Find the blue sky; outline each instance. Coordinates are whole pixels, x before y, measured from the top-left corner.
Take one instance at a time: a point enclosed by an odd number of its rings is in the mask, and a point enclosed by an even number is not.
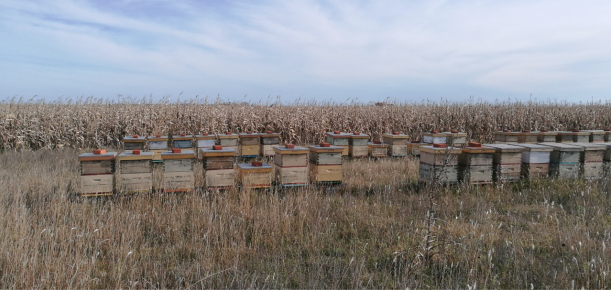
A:
[[[235,101],[249,100],[256,101],[278,96],[288,103],[295,99],[343,102],[350,99],[365,102],[384,100],[413,101],[446,99],[460,101],[471,97],[487,100],[527,99],[582,101],[611,99],[611,5],[609,0],[587,1],[564,0],[508,1],[463,0],[459,1],[407,1],[403,0],[355,1],[336,0],[332,1],[178,1],[152,0],[96,1],[74,0],[46,1],[2,0],[0,7],[0,99],[18,96],[43,98],[49,101],[84,96],[111,98],[121,95],[136,98],[150,95],[158,99],[167,96],[186,98],[210,96]]]

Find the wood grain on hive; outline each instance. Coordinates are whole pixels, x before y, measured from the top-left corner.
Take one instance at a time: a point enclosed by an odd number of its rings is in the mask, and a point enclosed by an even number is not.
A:
[[[407,142],[407,152],[413,156],[420,156],[420,148],[424,147],[425,146],[431,146],[431,144],[425,143],[423,143],[417,140],[415,140]]]
[[[330,144],[334,146],[338,146],[343,148],[343,149],[341,153],[342,156],[348,156],[349,154],[349,147],[351,135],[352,134],[338,131],[335,131],[331,132],[327,132],[326,135],[325,142]]]
[[[581,148],[580,157],[581,174],[584,179],[601,179],[603,175],[604,169],[603,161],[604,161],[606,151],[606,147],[604,143],[596,143],[577,142],[568,144],[574,146]]]
[[[403,157],[407,156],[407,143],[409,136],[405,134],[402,134],[396,131],[390,134],[388,133],[383,134],[383,143],[388,144],[389,146],[389,156],[396,157]]]
[[[604,142],[611,142],[610,135],[611,137],[611,130],[612,129],[608,128],[604,130]]]
[[[553,150],[550,155],[549,177],[563,179],[574,179],[580,177],[580,153],[582,149],[578,147],[563,143],[557,143],[548,142],[544,143],[538,143],[538,144],[552,147]]]
[[[322,144],[309,146],[310,179],[315,183],[320,184],[338,184],[342,182],[342,153],[345,147],[338,146],[334,146],[328,143],[320,143]]]
[[[222,134],[217,134],[217,137],[219,141],[219,145],[220,145],[224,148],[229,148],[234,149],[235,152],[236,150],[236,155],[238,156],[239,147],[238,146],[238,134],[237,134],[230,132],[226,132]]]
[[[459,181],[470,184],[489,184],[493,182],[493,153],[495,153],[494,149],[486,147],[482,147],[481,143],[473,142],[469,142],[467,146],[461,149],[462,151],[459,157]]]
[[[238,170],[239,178],[242,188],[269,188],[271,185],[273,167],[265,163],[257,161],[253,161],[250,163],[246,163],[238,164]]]
[[[245,158],[251,158],[259,156],[260,152],[260,134],[249,131],[247,132],[238,134],[239,136],[239,155]]]
[[[146,140],[144,136],[134,135],[130,136],[125,136],[123,140],[123,149],[127,151],[132,150],[139,150],[144,151],[145,149]]]
[[[556,142],[557,134],[558,136],[558,131],[549,131],[545,129],[541,129],[538,133],[538,139],[537,137],[538,143],[545,143]]]
[[[163,184],[164,192],[189,192],[193,191],[195,182],[194,178],[193,165],[194,158],[196,157],[193,150],[174,149],[171,151],[166,151],[161,154],[164,162],[163,177]]]
[[[452,185],[458,183],[458,157],[461,152],[461,148],[447,146],[446,144],[438,143],[424,146],[420,148],[419,177],[419,182],[430,183],[434,183],[438,182],[445,185]]]
[[[275,133],[271,131],[268,131],[268,132],[260,134],[261,140],[260,138],[261,144],[261,153],[260,151],[261,156],[267,157],[271,157],[275,155],[275,151],[273,148],[281,145],[281,142],[280,137],[281,137],[280,133]]]
[[[277,183],[283,187],[294,186],[304,186],[308,184],[308,148],[297,146],[293,144],[287,144],[284,146],[278,146],[273,148],[275,154],[274,158],[275,166],[275,177]]]
[[[583,130],[583,132],[587,132],[590,133],[589,138],[589,143],[604,143],[605,141],[605,131],[603,130]]]
[[[522,154],[524,150],[524,147],[507,144],[488,144],[482,146],[492,148],[496,151],[493,154],[493,167],[494,165],[493,178],[495,182],[515,182],[520,180],[521,174]]]
[[[464,147],[467,142],[467,133],[463,132],[459,132],[458,130],[452,130],[448,132],[442,132],[442,134],[447,134],[446,143],[448,146],[459,147]]]
[[[98,149],[90,153],[83,153],[78,156],[78,160],[80,163],[81,174],[80,181],[81,179],[80,196],[95,196],[112,195],[115,187],[115,181],[114,177],[116,152],[108,152],[104,149]]]
[[[368,156],[368,141],[370,137],[369,135],[358,132],[354,132],[350,137],[349,148],[349,156],[355,158],[362,158]]]
[[[168,137],[157,134],[157,135],[148,137],[148,143],[149,151],[154,153],[153,154],[153,161],[156,162],[160,162],[162,161],[161,154],[162,152],[167,151],[168,151]]]
[[[204,134],[195,135],[196,151],[198,155],[198,160],[202,160],[202,157],[200,149],[212,149],[213,147],[216,143],[216,137],[217,136],[206,133],[202,133]]]
[[[495,143],[498,144],[518,143],[520,132],[514,132],[510,130],[503,130],[505,131],[501,131],[495,132]]]
[[[548,178],[549,172],[550,154],[553,149],[552,147],[539,144],[522,143],[524,144],[518,144],[516,145],[524,148],[521,158],[521,176],[527,179],[531,179]]]
[[[208,189],[225,189],[235,187],[235,171],[236,153],[233,148],[222,147],[221,145],[215,145],[211,148],[204,148],[200,149],[204,171],[205,187]]]
[[[518,135],[517,143],[528,143],[533,144],[538,143],[538,141],[539,131],[523,130]]]
[[[447,137],[449,137],[449,135],[444,133],[441,133],[437,131],[431,131],[423,134],[423,143],[432,144],[447,144]]]
[[[383,158],[388,156],[389,146],[389,145],[378,140],[374,140],[373,142],[368,142],[368,153],[370,157],[375,158]]]
[[[117,158],[119,162],[119,172],[120,174],[118,180],[120,192],[125,193],[146,193],[152,191],[153,181],[152,161],[153,157],[153,152],[143,152],[137,149],[135,149],[130,151],[119,154]]]
[[[575,130],[571,131],[562,131],[558,132],[556,140],[557,143],[568,143],[581,142],[588,143],[589,141],[589,136],[592,135],[588,132],[584,132],[580,130]]]
[[[193,135],[179,134],[181,135],[173,135],[172,138],[172,149],[193,149]]]

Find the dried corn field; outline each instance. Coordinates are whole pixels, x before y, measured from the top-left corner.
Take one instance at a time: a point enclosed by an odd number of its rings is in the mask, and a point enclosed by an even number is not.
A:
[[[135,134],[143,135],[204,132],[215,133],[229,131],[273,131],[281,133],[284,141],[299,144],[310,144],[322,141],[325,132],[335,130],[364,132],[378,139],[384,132],[399,131],[406,132],[413,139],[418,139],[423,131],[457,129],[468,133],[468,138],[474,141],[485,142],[492,140],[495,131],[502,129],[520,130],[545,128],[551,130],[597,129],[610,127],[610,102],[595,102],[576,104],[551,101],[545,102],[497,102],[471,101],[463,103],[437,102],[405,103],[378,103],[374,105],[301,102],[279,105],[278,102],[229,104],[217,100],[199,99],[172,102],[167,99],[161,101],[125,99],[111,100],[85,98],[74,101],[62,101],[53,103],[31,100],[11,99],[0,102],[0,150],[57,148],[68,147],[80,148],[117,147],[124,135]]]

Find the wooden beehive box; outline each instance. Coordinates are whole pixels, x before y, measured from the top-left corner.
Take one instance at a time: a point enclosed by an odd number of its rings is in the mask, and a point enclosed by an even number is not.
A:
[[[241,185],[244,188],[269,188],[271,185],[273,167],[265,163],[254,161],[249,163],[238,164],[238,172]]]
[[[107,152],[103,149],[98,149],[91,153],[84,153],[78,156],[81,167],[81,183],[80,192],[81,196],[93,196],[112,195],[115,187],[114,177],[116,152]]]
[[[378,140],[373,141],[375,142],[368,142],[368,153],[370,157],[375,158],[383,158],[388,156],[389,146],[388,144],[383,143]]]
[[[553,149],[551,147],[539,144],[531,144],[526,143],[522,144],[518,144],[516,145],[524,148],[521,158],[521,176],[528,179],[541,178],[546,178],[549,176],[549,172],[550,154]]]
[[[589,132],[584,132],[580,130],[575,130],[571,131],[564,131],[558,132],[556,140],[557,143],[566,143],[581,142],[588,143],[590,134]]]
[[[328,143],[320,143],[322,144],[309,146],[310,179],[314,182],[320,184],[338,184],[342,182],[342,153],[345,147],[337,146],[333,146]]]
[[[604,143],[606,147],[606,151],[604,153],[604,162],[606,161],[610,162],[611,154],[611,143]]]
[[[194,182],[193,161],[196,156],[193,150],[176,149],[176,148],[171,151],[162,152],[162,158],[164,162],[163,179],[163,184],[164,192],[189,192],[194,190]]]
[[[280,133],[275,133],[271,131],[268,131],[268,132],[260,134],[261,152],[260,151],[261,156],[268,157],[274,156],[275,152],[273,148],[281,145],[281,142],[280,137],[281,137]]]
[[[168,137],[157,134],[157,135],[148,137],[148,143],[149,151],[154,153],[153,156],[153,161],[156,162],[161,162],[162,158],[161,157],[161,153],[165,151],[168,151]]]
[[[609,128],[604,130],[604,142],[611,142],[610,135],[611,137],[611,129]]]
[[[447,144],[447,140],[448,134],[437,132],[439,131],[430,131],[432,132],[424,133],[423,136],[423,142],[429,144]]]
[[[589,142],[592,143],[601,143],[605,142],[605,131],[603,130],[583,130],[583,132],[587,132],[590,133],[589,138]]]
[[[538,133],[538,139],[537,137],[538,143],[545,143],[556,142],[556,140],[558,133],[557,131],[549,131],[545,129],[541,129]]]
[[[569,145],[571,144],[557,143],[538,143],[541,145],[550,146],[553,150],[550,155],[549,175],[554,178],[565,179],[574,179],[580,177],[580,154],[582,150],[580,147]]]
[[[199,135],[195,135],[196,148],[198,156],[198,159],[201,161],[202,157],[200,149],[212,149],[216,144],[216,137],[215,135],[211,135],[207,133],[204,133]]]
[[[326,135],[325,142],[335,146],[343,147],[342,156],[348,156],[349,154],[349,147],[351,135],[350,133],[346,133],[338,131],[334,131],[332,132],[327,132]]]
[[[231,148],[235,150],[237,155],[239,154],[238,139],[238,134],[237,134],[230,132],[226,132],[223,134],[217,134],[217,137],[219,141],[219,145],[220,145],[225,148]]]
[[[130,136],[128,136],[124,137],[123,142],[123,146],[124,150],[128,151],[131,150],[139,150],[144,151],[145,149],[146,140],[144,136],[134,135]]]
[[[406,146],[409,136],[405,134],[401,134],[396,131],[391,134],[387,133],[383,134],[383,143],[388,144],[389,146],[389,156],[396,157],[403,157],[407,156],[407,146]]]
[[[580,154],[581,172],[583,178],[588,179],[600,179],[603,174],[603,163],[605,156],[606,148],[605,144],[601,143],[593,143],[577,142],[575,143],[571,143],[572,146],[580,147],[582,150]]]
[[[136,149],[122,153],[118,155],[120,177],[118,178],[120,191],[123,193],[144,193],[152,191],[153,181],[152,166],[153,152],[143,152],[137,149]]]
[[[519,134],[518,136],[517,143],[528,143],[533,144],[538,143],[538,141],[539,131],[522,130]]]
[[[446,142],[447,146],[460,147],[464,146],[467,142],[467,133],[463,132],[459,132],[458,130],[452,130],[449,132],[442,132],[442,133],[447,135]]]
[[[308,148],[297,146],[293,144],[287,144],[284,146],[278,146],[273,148],[275,155],[274,160],[275,164],[276,182],[282,186],[303,186],[308,184],[308,155],[309,151]]]
[[[204,148],[200,149],[200,154],[202,157],[202,161],[204,170],[205,186],[208,189],[225,189],[234,187],[235,183],[235,171],[236,153],[234,149],[230,148],[225,148],[220,145],[214,145],[213,148]]]
[[[423,143],[417,140],[415,140],[407,142],[407,152],[412,155],[415,156],[420,156],[420,148],[422,148],[424,146],[431,146],[431,144],[425,143]],[[453,146],[448,146],[451,147]]]
[[[463,148],[459,158],[459,180],[469,184],[489,184],[493,182],[493,153],[495,153],[494,149],[486,147],[482,147],[481,143],[469,142],[467,147]]]
[[[193,141],[193,135],[179,134],[181,135],[173,135],[172,138],[172,149],[192,149],[194,148]]]
[[[521,175],[522,153],[524,151],[524,147],[506,144],[488,144],[482,146],[492,148],[496,151],[493,154],[493,167],[494,165],[493,179],[497,182],[511,182],[520,180]]]
[[[369,135],[358,132],[354,132],[350,137],[349,148],[349,155],[354,158],[360,158],[368,156],[368,145]]]
[[[460,148],[448,146],[445,144],[435,143],[432,145],[427,145],[420,148],[419,177],[419,181],[424,183],[439,182],[446,185],[458,184],[458,156],[461,152]]]
[[[239,134],[239,151],[240,149],[239,155],[245,158],[251,158],[259,156],[260,150],[260,133],[254,133],[249,131],[247,132]]]
[[[495,143],[497,144],[518,143],[520,132],[514,132],[510,130],[506,130],[504,131],[499,131],[495,133]]]

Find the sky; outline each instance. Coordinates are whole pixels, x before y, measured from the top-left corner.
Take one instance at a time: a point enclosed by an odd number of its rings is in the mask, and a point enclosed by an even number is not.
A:
[[[105,1],[69,0],[1,0],[0,5],[0,100],[13,97],[36,98],[50,101],[82,97],[113,98],[120,96],[132,98],[217,98],[230,101],[255,101],[273,98],[289,103],[296,99],[341,102],[413,101],[436,100],[464,101],[470,98],[486,100],[557,100],[575,102],[611,99],[611,4],[609,0],[537,0],[491,1],[387,0],[373,1],[351,0],[248,1],[112,0]]]

